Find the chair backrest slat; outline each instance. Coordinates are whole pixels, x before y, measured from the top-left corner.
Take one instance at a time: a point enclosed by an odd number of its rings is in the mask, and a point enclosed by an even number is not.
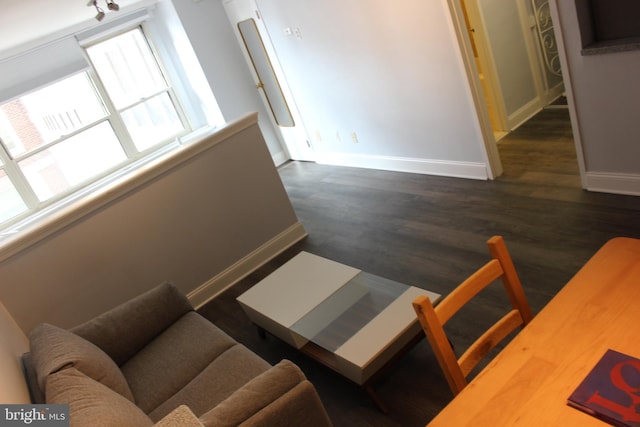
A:
[[[504,316],[471,345],[457,361],[465,378],[475,367],[492,349],[509,335],[513,331],[520,326],[524,324],[520,312],[514,309]]]
[[[486,287],[488,283],[492,283],[503,275],[503,270],[499,261],[494,258],[475,272],[461,284],[457,287],[437,306],[436,311],[440,323],[444,325],[462,307]]]
[[[533,315],[503,238],[495,235],[487,243],[493,259],[479,269],[463,282],[434,308],[428,297],[419,297],[412,303],[418,318],[454,395],[458,394],[467,384],[466,378],[479,362],[498,344],[519,327],[523,327],[532,320]],[[481,291],[499,278],[501,278],[513,308],[495,323],[465,351],[458,360],[443,327],[459,310]]]

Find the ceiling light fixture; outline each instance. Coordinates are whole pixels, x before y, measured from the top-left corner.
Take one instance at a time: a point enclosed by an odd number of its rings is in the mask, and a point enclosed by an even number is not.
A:
[[[102,21],[106,15],[104,10],[98,5],[98,0],[90,0],[86,6],[94,6],[98,14],[95,16],[95,20]],[[105,0],[105,2],[109,11],[119,11],[120,7],[114,0]]]
[[[119,5],[112,0],[106,0],[107,6],[109,10],[114,11],[118,11],[120,7]]]

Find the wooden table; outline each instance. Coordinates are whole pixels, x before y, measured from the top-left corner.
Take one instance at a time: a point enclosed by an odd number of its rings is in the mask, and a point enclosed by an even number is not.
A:
[[[606,423],[566,405],[566,400],[608,348],[640,358],[640,239],[616,238],[606,243],[583,267],[517,337],[427,426],[451,427],[472,426],[476,427],[519,426],[604,427]]]

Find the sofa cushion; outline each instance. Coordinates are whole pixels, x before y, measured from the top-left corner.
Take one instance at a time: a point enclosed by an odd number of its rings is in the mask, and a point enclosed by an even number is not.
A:
[[[180,390],[192,380],[215,359],[231,347],[238,344],[234,340],[206,319],[195,312],[189,312],[182,317],[128,361],[121,368],[135,398],[135,402],[147,415]]]
[[[71,332],[46,323],[38,326],[32,330],[29,337],[30,341],[31,352],[39,386],[46,393],[45,385],[48,376],[66,367],[72,366],[89,377],[103,384],[131,401],[135,400],[122,372],[111,358],[95,345]]]
[[[269,370],[258,376],[236,391],[228,398],[200,417],[203,424],[209,427],[257,426],[290,425],[293,419],[297,425],[310,426],[332,426],[328,416],[314,388],[297,366],[288,360],[283,360]]]
[[[332,423],[314,387],[310,382],[305,380],[297,385],[293,388],[282,395],[259,411],[250,416],[247,420],[238,425],[244,427],[261,427],[284,426],[292,425],[310,427],[332,427]],[[216,421],[215,424],[203,423],[207,427],[213,427],[236,426],[226,421]]]
[[[181,405],[168,414],[155,424],[154,427],[204,427],[204,426],[191,410],[185,405]]]
[[[176,321],[183,315],[193,309],[187,298],[171,283],[166,282],[96,317],[89,321],[75,327],[71,331],[92,342],[103,350],[120,366]]]
[[[57,404],[69,404],[70,425],[76,427],[112,426],[117,427],[139,427],[152,426],[153,422],[133,403],[117,393],[74,368],[66,368],[49,376],[46,385],[46,397],[48,403]]]
[[[187,405],[198,416],[206,412],[228,397],[253,378],[270,369],[272,366],[242,345],[237,344],[223,353],[214,360],[188,384],[152,412],[148,414],[153,421],[158,420],[178,405]]]

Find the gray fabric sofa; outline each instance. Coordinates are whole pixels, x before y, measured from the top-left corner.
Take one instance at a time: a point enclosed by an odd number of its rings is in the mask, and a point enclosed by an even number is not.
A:
[[[184,426],[193,425],[216,426],[332,426],[315,389],[296,365],[285,359],[273,367],[194,311],[188,300],[173,285],[165,283],[71,330],[66,330],[47,324],[38,325],[29,335],[30,351],[23,359],[33,401],[69,404],[71,426]]]

